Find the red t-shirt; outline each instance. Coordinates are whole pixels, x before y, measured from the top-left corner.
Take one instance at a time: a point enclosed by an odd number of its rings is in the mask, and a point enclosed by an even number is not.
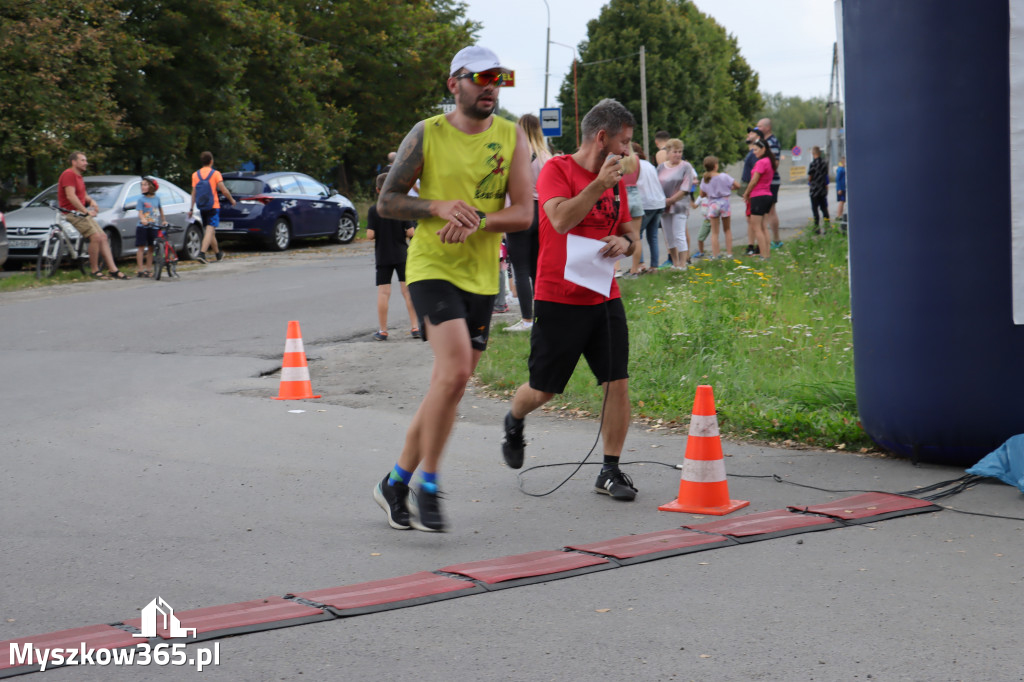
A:
[[[553,158],[543,165],[537,186],[540,213],[538,271],[535,286],[535,300],[580,305],[594,305],[620,297],[618,285],[614,280],[608,297],[565,280],[564,275],[566,260],[568,233],[597,240],[620,232],[620,226],[631,221],[626,191],[621,180],[619,184],[619,209],[615,212],[613,191],[609,189],[604,192],[586,217],[566,234],[560,234],[552,227],[544,209],[545,202],[557,197],[570,199],[581,193],[597,176],[576,163],[570,154]]]
[[[79,210],[70,201],[67,197],[65,188],[70,186],[75,188],[75,193],[84,208],[86,205],[86,187],[83,177],[72,168],[67,168],[60,176],[58,182],[58,196],[59,206],[67,210]]]

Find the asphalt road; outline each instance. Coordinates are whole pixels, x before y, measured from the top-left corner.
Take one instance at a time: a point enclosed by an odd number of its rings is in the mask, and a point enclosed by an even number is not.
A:
[[[248,257],[183,270],[181,282],[92,282],[0,295],[0,358],[3,470],[0,480],[3,550],[0,555],[0,641],[132,618],[157,595],[181,611],[430,571],[451,565],[655,531],[710,519],[656,511],[677,496],[679,471],[650,463],[627,468],[641,492],[636,502],[623,504],[592,492],[596,470],[589,466],[551,496],[532,499],[518,490],[516,476],[499,462],[500,420],[508,406],[472,391],[463,399],[441,482],[453,532],[441,535],[389,529],[369,493],[395,460],[406,426],[430,375],[430,347],[403,336],[399,317],[391,342],[375,344],[372,255],[363,244]],[[510,679],[781,680],[1022,680],[1019,592],[1024,576],[1023,522],[940,511],[853,527],[769,540],[394,611],[223,639],[219,664],[201,673],[208,680]],[[957,469],[843,452],[794,451],[726,442],[731,497],[751,502],[734,516],[838,499],[852,494],[807,488],[905,490],[961,476]],[[581,460],[594,439],[597,424],[543,413],[527,420],[528,465]],[[317,401],[275,401],[287,320],[300,320]],[[190,680],[195,670],[153,666],[66,668],[43,673],[50,680]],[[993,482],[947,500],[960,510],[1024,516],[1019,490]],[[623,459],[682,463],[686,437],[632,428]],[[553,487],[572,469],[538,469],[524,479],[532,491]]]

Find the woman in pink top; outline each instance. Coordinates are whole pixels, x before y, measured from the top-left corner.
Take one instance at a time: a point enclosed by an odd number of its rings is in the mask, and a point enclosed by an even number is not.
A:
[[[763,140],[755,139],[752,144],[754,153],[757,158],[752,171],[751,180],[744,193],[744,200],[749,201],[751,210],[750,230],[759,248],[761,258],[767,260],[770,256],[770,244],[764,225],[764,216],[770,212],[772,206],[771,181],[773,177],[776,163],[772,153]]]

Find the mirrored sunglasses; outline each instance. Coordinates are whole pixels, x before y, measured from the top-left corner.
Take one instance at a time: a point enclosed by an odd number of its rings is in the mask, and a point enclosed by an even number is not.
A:
[[[510,80],[510,76],[507,73],[490,71],[485,72],[464,73],[453,77],[456,79],[470,79],[476,85],[482,87],[493,84],[497,87],[505,86]]]

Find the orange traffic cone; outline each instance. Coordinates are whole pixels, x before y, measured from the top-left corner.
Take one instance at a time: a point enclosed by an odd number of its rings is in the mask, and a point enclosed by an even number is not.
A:
[[[275,399],[279,400],[308,399],[320,398],[320,395],[313,395],[309,371],[298,321],[289,321],[288,326],[281,375],[279,394]]]
[[[677,500],[661,506],[658,510],[700,514],[725,515],[749,505],[748,501],[730,500],[712,388],[708,385],[701,385],[697,388]]]

